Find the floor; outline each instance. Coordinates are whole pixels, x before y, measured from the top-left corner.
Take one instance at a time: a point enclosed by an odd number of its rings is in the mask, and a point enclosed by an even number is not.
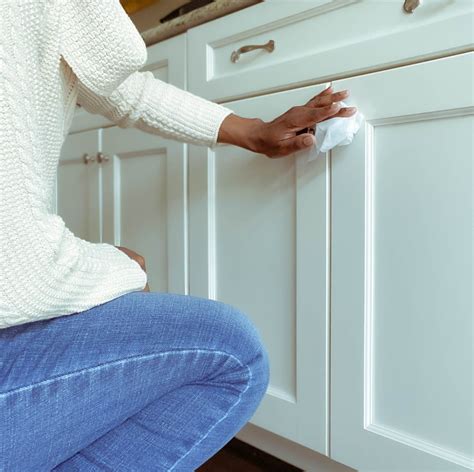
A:
[[[222,449],[204,464],[196,470],[199,472],[292,472],[301,472],[301,469],[297,468],[282,461],[239,440],[234,438]]]

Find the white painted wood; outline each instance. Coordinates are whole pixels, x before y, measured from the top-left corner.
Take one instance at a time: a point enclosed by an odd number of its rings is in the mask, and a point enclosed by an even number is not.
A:
[[[334,88],[351,90],[350,103],[358,105],[368,121],[350,146],[336,148],[332,153],[332,186],[331,391],[331,458],[363,471],[457,471],[473,469],[473,313],[472,309],[473,125],[474,101],[472,91],[474,58],[471,53],[336,82]]]
[[[86,153],[95,158],[98,146],[98,131],[94,130],[67,136],[63,145],[59,162],[54,197],[54,207],[52,211],[61,216],[70,230],[78,237],[94,242],[100,242],[102,228],[100,182],[100,172],[95,163],[85,164],[83,157]]]
[[[234,146],[219,145],[214,151],[190,145],[190,294],[222,300],[239,308],[251,318],[261,333],[271,358],[271,377],[269,390],[251,422],[256,425],[327,455],[327,362],[328,314],[326,282],[328,191],[326,159],[305,163],[302,156],[293,155],[283,159],[271,159]],[[259,116],[263,119],[271,119],[296,104],[304,103],[324,87],[309,87],[290,92],[234,102],[226,104],[240,116]]]
[[[236,438],[251,445],[307,472],[353,472],[355,469],[350,468],[330,459],[326,456],[298,444],[252,424],[253,423],[249,423],[236,434]]]
[[[104,242],[129,247],[145,257],[150,290],[162,292],[187,293],[187,217],[186,172],[186,144],[174,142],[134,129],[122,129],[113,127],[102,130],[102,147],[110,157],[109,162],[101,164],[103,171],[104,193]]]
[[[373,70],[390,68],[403,63],[415,62],[472,49],[473,38],[474,4],[471,0],[427,0],[410,15],[402,10],[403,0],[307,0],[303,1],[277,0],[264,2],[188,30],[189,90],[201,96],[220,102],[287,88],[319,83],[338,78],[353,76]],[[236,64],[230,61],[231,52],[245,45],[265,44],[269,40],[275,40],[275,50],[271,53],[261,50],[244,53]]]

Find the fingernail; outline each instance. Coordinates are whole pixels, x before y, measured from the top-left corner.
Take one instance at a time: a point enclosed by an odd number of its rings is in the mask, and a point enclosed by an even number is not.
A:
[[[342,106],[338,103],[333,103],[331,107],[332,110],[339,110],[341,107]]]
[[[313,138],[310,136],[306,136],[303,141],[304,144],[308,146],[312,144],[313,144]]]

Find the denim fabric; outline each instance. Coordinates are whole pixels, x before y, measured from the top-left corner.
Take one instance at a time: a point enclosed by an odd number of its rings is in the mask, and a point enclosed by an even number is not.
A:
[[[0,330],[0,468],[1,472],[84,471],[144,472],[153,471],[193,471],[227,443],[253,415],[266,391],[269,380],[268,355],[256,328],[246,315],[231,305],[199,297],[153,292],[136,292],[129,293],[80,313],[15,326]]]

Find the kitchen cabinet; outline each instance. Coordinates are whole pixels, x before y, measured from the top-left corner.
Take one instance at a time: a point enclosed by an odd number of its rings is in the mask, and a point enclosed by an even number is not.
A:
[[[280,457],[275,434],[306,448],[360,471],[458,471],[473,469],[472,237],[473,75],[472,39],[473,3],[433,1],[409,15],[402,10],[403,2],[286,2],[270,1],[214,22],[191,29],[188,34],[189,90],[224,104],[240,115],[271,120],[292,106],[302,104],[332,81],[335,90],[350,89],[349,104],[358,106],[368,119],[350,146],[341,146],[308,164],[303,154],[273,160],[229,146],[219,146],[214,151],[190,146],[190,292],[230,303],[246,311],[259,329],[270,354],[271,374],[269,390],[251,421],[251,433],[238,436]],[[241,54],[238,62],[231,62],[232,52],[250,44],[262,46],[274,40],[274,50],[259,49]],[[324,470],[317,455],[305,463],[305,470]],[[272,433],[267,443],[260,442],[254,426]],[[456,94],[448,93],[456,76]],[[316,86],[304,86],[310,79]],[[368,33],[367,21],[374,25]]]
[[[213,151],[201,146],[190,146],[190,294],[222,300],[242,309],[254,322],[261,333],[270,356],[271,372],[270,388],[251,422],[327,455],[328,385],[328,287],[327,283],[328,257],[328,185],[325,160],[307,163],[304,155],[272,160],[237,147],[220,145]],[[267,119],[282,113],[294,104],[307,101],[324,88],[317,86],[226,103],[228,107],[241,116],[258,116]]]
[[[423,3],[411,14],[403,12],[403,0],[310,0],[303,2],[270,0],[198,26],[177,37],[149,47],[148,68],[159,78],[204,97],[224,104],[239,115],[271,120],[294,105],[303,104],[332,82],[336,90],[349,89],[348,105],[356,105],[367,118],[351,145],[338,147],[309,163],[304,153],[273,160],[227,144],[210,148],[173,142],[133,129],[121,129],[101,117],[78,114],[63,150],[58,182],[58,209],[74,232],[85,239],[128,246],[142,253],[147,260],[151,290],[186,293],[227,302],[244,311],[258,327],[270,356],[270,387],[254,416],[237,437],[309,471],[391,471],[404,472],[473,470],[473,379],[472,280],[473,35],[474,5],[470,0],[437,0]],[[235,63],[230,60],[233,51],[250,44],[260,46],[274,40],[273,52],[260,48],[242,54]],[[96,155],[100,151],[109,160],[83,165],[83,154]]]

